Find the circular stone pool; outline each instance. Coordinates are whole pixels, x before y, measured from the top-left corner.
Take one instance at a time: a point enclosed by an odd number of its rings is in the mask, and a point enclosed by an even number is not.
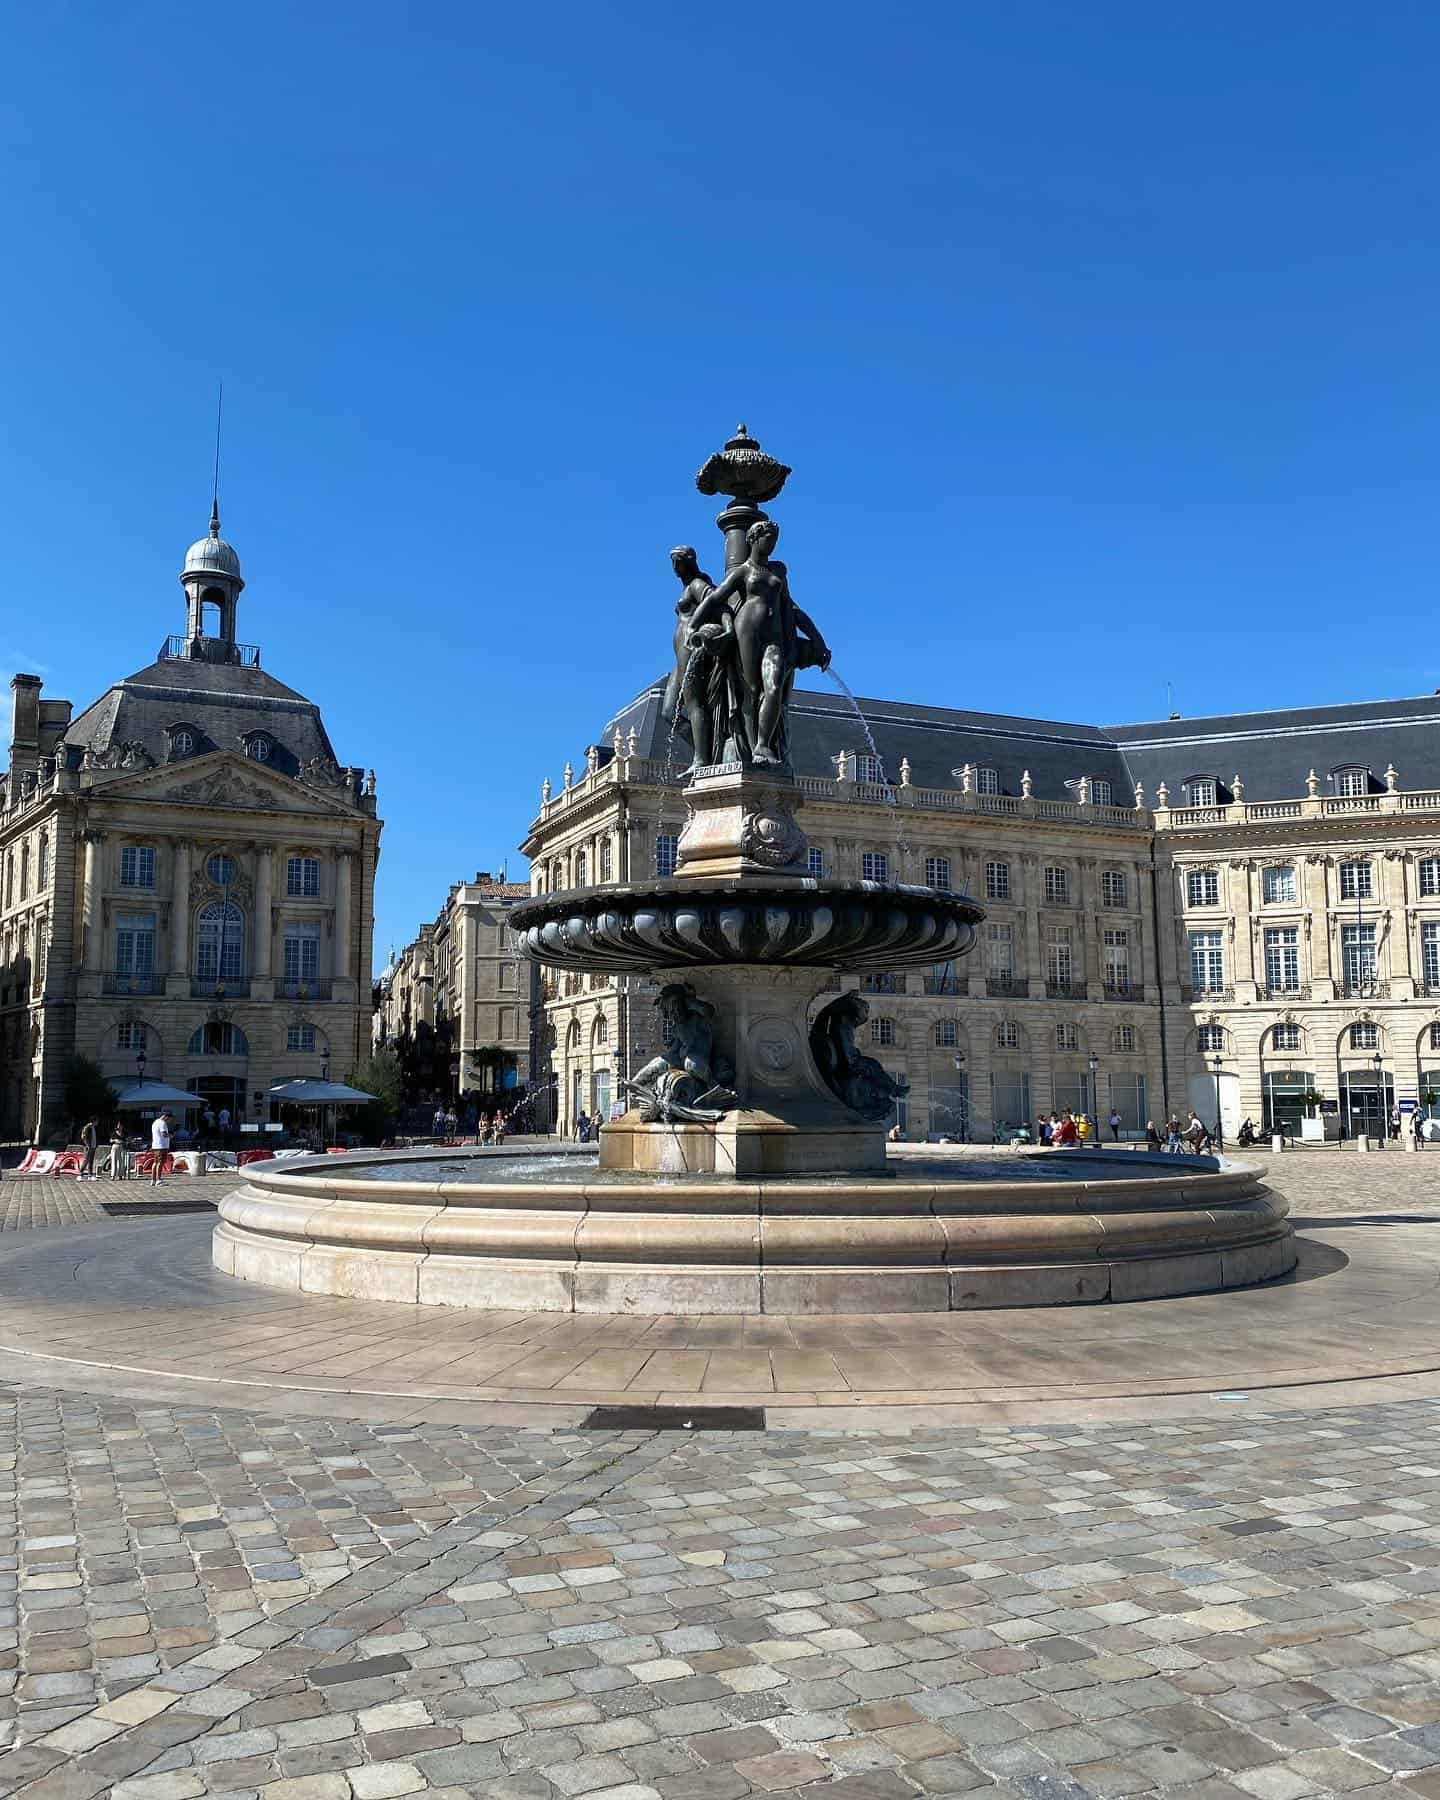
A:
[[[213,1240],[213,1264],[226,1274],[271,1287],[368,1299],[494,1309],[658,1314],[883,1313],[1134,1300],[1249,1285],[1289,1273],[1297,1256],[1286,1204],[1241,1163],[1094,1150],[987,1159],[896,1156],[886,1177],[740,1180],[719,1177],[649,1178],[598,1169],[591,1149],[559,1145],[451,1153],[364,1153],[244,1170],[243,1184],[222,1200]]]

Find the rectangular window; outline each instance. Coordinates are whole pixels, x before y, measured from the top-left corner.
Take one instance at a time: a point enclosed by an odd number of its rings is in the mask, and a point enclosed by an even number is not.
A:
[[[1223,1027],[1216,1025],[1205,1025],[1197,1028],[1197,1046],[1201,1052],[1223,1051],[1225,1047],[1225,1035]]]
[[[1093,778],[1091,784],[1091,797],[1094,805],[1110,807],[1113,803],[1113,787],[1110,780],[1102,778]]]
[[[1215,807],[1218,802],[1218,782],[1213,778],[1198,778],[1186,784],[1186,794],[1187,804],[1192,807]]]
[[[1275,1026],[1273,1032],[1273,1044],[1276,1051],[1291,1052],[1299,1050],[1301,1043],[1301,1029],[1297,1022],[1282,1022]]]
[[[155,961],[156,918],[155,914],[119,914],[116,926],[116,973],[130,977],[148,976],[154,973]]]
[[[1430,1047],[1433,1049],[1440,1049],[1440,1023],[1430,1025]]]
[[[678,850],[678,835],[671,833],[658,833],[655,842],[655,860],[657,877],[661,879],[671,879],[675,874]]]
[[[1195,869],[1186,872],[1186,903],[1191,907],[1219,905],[1219,871],[1212,869]]]
[[[1262,872],[1262,891],[1264,904],[1294,904],[1297,899],[1296,870],[1292,865],[1266,867]]]
[[[1135,1052],[1136,1046],[1136,1036],[1135,1027],[1128,1025],[1117,1026],[1114,1033],[1114,1047],[1117,1052],[1126,1054]]]
[[[142,1023],[127,1020],[117,1027],[116,1041],[118,1049],[136,1052],[146,1048],[146,1026]]]
[[[1018,1025],[1013,1022],[1005,1021],[996,1026],[996,1048],[1003,1051],[1015,1051],[1019,1049],[1020,1042]]]
[[[285,924],[283,939],[283,980],[290,984],[313,982],[318,975],[320,932],[319,923],[289,921]]]
[[[989,899],[1008,899],[1010,895],[1010,872],[1008,862],[988,861],[985,868],[986,894]]]
[[[1045,897],[1047,902],[1064,904],[1069,902],[1070,887],[1068,870],[1064,867],[1046,866],[1044,873]]]
[[[854,778],[858,781],[868,783],[882,783],[885,778],[881,759],[873,753],[861,752],[854,757]]]
[[[1295,992],[1300,986],[1299,963],[1299,933],[1296,927],[1266,928],[1264,935],[1265,982],[1270,991]]]
[[[1224,988],[1223,934],[1218,931],[1191,931],[1189,935],[1192,986],[1196,992],[1217,992]]]
[[[150,846],[123,846],[121,852],[120,883],[122,887],[148,889],[155,887],[155,849]]]
[[[958,1027],[955,1019],[943,1019],[936,1022],[934,1032],[934,1043],[938,1048],[955,1048],[958,1044]]]
[[[600,848],[600,880],[607,883],[612,880],[613,858],[613,847],[611,841],[608,837],[602,840]]]
[[[1421,936],[1421,951],[1422,979],[1428,993],[1440,992],[1440,922],[1428,922],[1422,925]]]
[[[1127,876],[1121,871],[1103,871],[1101,880],[1102,905],[1108,908],[1124,908],[1128,903],[1128,885]]]
[[[287,897],[318,898],[320,891],[320,864],[318,858],[306,856],[291,856],[287,862]]]
[[[1418,865],[1418,882],[1420,898],[1440,897],[1440,857],[1429,857],[1421,860]],[[43,838],[41,879],[42,885],[44,880],[43,861]]]
[[[316,1028],[310,1024],[292,1024],[287,1029],[287,1050],[291,1053],[313,1053],[316,1047]]]
[[[1342,926],[1342,978],[1347,987],[1357,988],[1374,981],[1376,977],[1376,929],[1374,924],[1347,924]]]
[[[976,769],[976,791],[981,794],[997,795],[1000,791],[998,770],[993,767],[981,766]]]
[[[928,857],[925,864],[925,882],[927,886],[943,891],[949,891],[951,886],[951,861],[945,857]]]
[[[812,846],[807,850],[807,871],[810,877],[818,880],[824,878],[825,872],[823,849]]]
[[[1108,989],[1122,994],[1128,992],[1130,985],[1129,933],[1124,929],[1106,928],[1103,932],[1104,983]]]
[[[862,879],[878,883],[887,883],[889,879],[888,854],[877,851],[867,851],[862,853]]]
[[[883,1018],[872,1019],[870,1026],[870,1039],[873,1044],[884,1046],[894,1045],[895,1039],[895,1028],[893,1019]]]
[[[1362,1021],[1352,1025],[1350,1031],[1350,1047],[1355,1050],[1374,1050],[1378,1044],[1378,1024]]]
[[[1344,862],[1339,867],[1340,887],[1340,898],[1349,900],[1373,898],[1373,872],[1371,862]]]
[[[1056,1049],[1060,1051],[1075,1051],[1078,1046],[1078,1034],[1076,1024],[1058,1021],[1055,1028]]]
[[[1047,928],[1046,941],[1046,974],[1047,982],[1057,987],[1068,988],[1072,981],[1073,963],[1071,931],[1069,927],[1052,926]]]
[[[1337,772],[1334,777],[1336,795],[1343,797],[1357,797],[1369,793],[1369,771],[1361,769],[1346,769]]]
[[[991,922],[986,925],[987,955],[987,974],[993,978],[1010,978],[1013,974],[1014,965],[1013,944],[1013,927],[1009,924],[999,924]]]

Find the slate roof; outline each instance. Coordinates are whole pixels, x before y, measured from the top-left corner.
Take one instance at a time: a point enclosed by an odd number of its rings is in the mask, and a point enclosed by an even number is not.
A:
[[[1406,699],[1108,726],[1033,719],[862,697],[857,701],[890,780],[898,782],[901,759],[908,757],[914,786],[953,787],[965,762],[997,769],[1001,793],[1019,794],[1022,774],[1028,768],[1037,798],[1074,799],[1076,790],[1065,786],[1083,775],[1111,780],[1115,803],[1130,804],[1138,780],[1152,806],[1161,781],[1168,785],[1172,804],[1183,804],[1182,784],[1193,775],[1215,776],[1225,788],[1238,772],[1251,801],[1303,796],[1307,773],[1314,767],[1327,793],[1331,771],[1356,765],[1371,770],[1373,791],[1384,789],[1384,769],[1393,762],[1403,789],[1440,788],[1440,694]],[[868,749],[865,730],[848,701],[838,694],[797,689],[791,708],[791,759],[797,774],[833,776],[837,754]],[[664,682],[658,680],[607,721],[599,743],[609,747],[617,726],[624,735],[636,728],[638,754],[665,762],[669,753],[670,723],[660,716]],[[689,759],[683,740],[674,751],[680,767]]]
[[[997,769],[1001,793],[1019,795],[1023,771],[1029,770],[1037,797],[1073,800],[1075,793],[1064,784],[1085,775],[1111,780],[1117,804],[1133,799],[1121,751],[1094,726],[866,698],[857,700],[865,723],[842,695],[797,689],[790,710],[791,762],[798,774],[833,777],[838,753],[868,751],[867,725],[889,780],[898,782],[902,759],[908,758],[914,786],[957,787],[955,771],[968,762]],[[606,724],[600,743],[610,745],[616,726],[625,734],[635,725],[638,753],[664,761],[669,749],[669,722],[661,718],[662,681],[645,691]],[[681,767],[688,759],[688,747],[682,742],[675,753]]]
[[[140,742],[158,765],[171,761],[169,727],[185,724],[195,734],[195,756],[216,749],[241,752],[244,738],[259,728],[275,740],[268,767],[293,776],[311,757],[335,758],[317,705],[261,669],[189,658],[162,658],[116,684],[70,723],[62,741],[69,746],[87,746],[99,754],[117,743]]]

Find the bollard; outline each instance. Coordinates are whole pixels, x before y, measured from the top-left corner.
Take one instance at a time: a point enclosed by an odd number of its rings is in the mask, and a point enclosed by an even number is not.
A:
[[[1358,1152],[1364,1153],[1370,1151],[1370,1144],[1368,1136],[1362,1133],[1357,1135],[1356,1142],[1356,1148]]]
[[[1276,1133],[1272,1135],[1272,1151],[1277,1154],[1281,1153],[1284,1149],[1284,1139],[1281,1133]]]

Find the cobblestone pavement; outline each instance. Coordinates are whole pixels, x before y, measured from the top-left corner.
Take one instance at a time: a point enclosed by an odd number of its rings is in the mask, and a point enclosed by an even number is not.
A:
[[[18,1526],[17,1749],[0,1759],[0,1792],[41,1800],[161,1800],[262,1794],[273,1800],[377,1800],[425,1791],[503,1800],[738,1800],[747,1795],[876,1800],[977,1791],[1062,1800],[1154,1793],[1275,1800],[1334,1793],[1440,1795],[1440,1403],[1424,1402],[1300,1415],[1277,1410],[1200,1423],[923,1433],[605,1434],[297,1427],[247,1415],[63,1401],[38,1393],[15,1396]]]
[[[197,1201],[217,1202],[226,1190],[224,1177],[169,1176],[157,1187],[152,1187],[148,1178],[114,1182],[104,1178],[85,1183],[72,1176],[20,1175],[7,1169],[0,1180],[0,1233],[77,1224],[91,1224],[107,1218],[103,1205],[192,1205]]]

